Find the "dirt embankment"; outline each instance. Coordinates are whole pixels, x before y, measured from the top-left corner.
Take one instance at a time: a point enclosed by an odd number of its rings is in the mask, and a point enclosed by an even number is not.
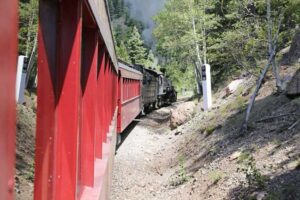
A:
[[[275,81],[269,74],[258,96],[251,117],[249,130],[246,134],[240,135],[239,131],[244,115],[247,101],[252,92],[255,81],[255,77],[248,77],[234,93],[228,96],[223,88],[214,97],[214,106],[211,112],[197,114],[192,120],[172,131],[170,130],[168,120],[161,121],[155,120],[156,116],[166,115],[172,107],[156,111],[141,121],[128,137],[119,150],[116,159],[114,173],[114,181],[111,199],[147,199],[203,200],[234,199],[278,199],[296,200],[300,198],[300,98],[290,99],[283,94],[276,94]],[[287,74],[295,72],[299,66],[283,70]]]
[[[15,188],[16,200],[29,200],[33,199],[33,192],[34,170],[34,162],[35,140],[36,114],[35,113],[36,106],[35,105],[36,99],[35,95],[30,96],[32,97],[27,96],[25,97],[26,101],[25,105],[17,105],[17,140],[16,147],[17,145],[16,152],[16,165]]]

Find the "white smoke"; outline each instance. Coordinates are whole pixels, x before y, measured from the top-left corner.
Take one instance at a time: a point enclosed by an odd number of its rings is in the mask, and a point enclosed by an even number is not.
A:
[[[152,33],[155,26],[154,22],[152,18],[154,16],[164,7],[165,0],[124,0],[129,9],[131,17],[139,21],[143,22],[145,28],[142,34],[143,39],[151,46],[153,45],[153,38]]]

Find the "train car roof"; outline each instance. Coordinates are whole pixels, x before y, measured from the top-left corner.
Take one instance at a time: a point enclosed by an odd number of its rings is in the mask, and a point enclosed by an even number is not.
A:
[[[145,68],[145,70],[155,76],[159,76],[160,74],[160,73],[154,70]]]
[[[143,73],[145,72],[143,71],[146,71],[152,74],[153,75],[157,76],[162,75],[164,75],[162,72],[151,69],[149,69],[144,66],[140,64],[134,64],[132,67],[137,70]]]
[[[139,71],[133,68],[132,67],[131,65],[123,61],[119,60],[118,64],[120,73],[121,73],[121,76],[127,78],[139,80],[142,80],[143,78],[143,74]]]

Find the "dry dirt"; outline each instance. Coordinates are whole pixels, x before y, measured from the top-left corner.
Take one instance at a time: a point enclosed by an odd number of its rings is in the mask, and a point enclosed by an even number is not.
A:
[[[138,124],[132,131],[118,150],[115,158],[113,180],[112,195],[112,199],[118,199],[123,200],[128,199],[173,199],[173,191],[169,189],[169,183],[167,179],[176,171],[170,164],[170,160],[175,159],[176,161],[176,155],[166,155],[166,153],[176,151],[176,147],[173,145],[178,139],[184,137],[179,135],[175,136],[174,131],[170,131],[168,120],[163,121],[170,116],[170,107],[155,111],[147,116],[148,117],[141,118]],[[169,156],[165,158],[165,160],[163,156]],[[163,123],[159,122],[162,119]]]
[[[31,108],[23,105],[18,105],[17,110],[18,115],[17,120],[17,136],[16,165],[15,188],[16,200],[29,200],[33,199],[33,192],[34,170],[34,159],[35,137],[35,123],[36,125],[35,118],[36,120],[35,114]]]

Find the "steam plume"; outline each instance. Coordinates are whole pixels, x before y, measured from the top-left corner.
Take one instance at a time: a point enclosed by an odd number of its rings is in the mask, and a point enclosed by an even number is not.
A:
[[[165,0],[125,0],[125,2],[128,7],[129,8],[131,17],[144,23],[145,28],[142,34],[142,36],[148,45],[152,46],[153,44],[153,39],[152,32],[154,28],[154,23],[152,19],[152,17],[156,15],[164,6]]]

